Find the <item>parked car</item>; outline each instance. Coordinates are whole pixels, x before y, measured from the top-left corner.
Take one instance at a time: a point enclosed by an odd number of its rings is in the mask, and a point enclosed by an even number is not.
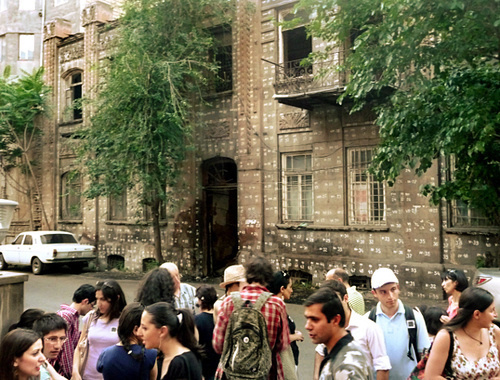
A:
[[[36,275],[42,274],[48,265],[63,264],[67,264],[75,270],[79,271],[92,260],[96,258],[95,246],[80,244],[72,233],[60,231],[31,231],[19,234],[11,244],[4,245],[0,245],[0,270],[5,270],[10,265],[22,265],[31,266],[32,272]]]
[[[500,313],[500,268],[481,268],[477,270],[477,271],[474,283],[475,286],[483,288],[489,291],[494,296],[495,300],[495,306],[497,313]],[[500,315],[499,315],[496,320],[500,325]]]

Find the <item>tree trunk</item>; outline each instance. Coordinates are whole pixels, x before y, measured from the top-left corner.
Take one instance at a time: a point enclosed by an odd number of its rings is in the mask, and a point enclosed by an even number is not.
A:
[[[151,207],[152,218],[153,226],[154,248],[155,257],[159,264],[162,264],[164,261],[162,255],[161,244],[160,221],[160,215],[159,210],[160,204],[160,200],[156,197],[153,201],[150,207]]]

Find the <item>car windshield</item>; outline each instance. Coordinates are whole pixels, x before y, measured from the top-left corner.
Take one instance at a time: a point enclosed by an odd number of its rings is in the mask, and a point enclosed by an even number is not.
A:
[[[46,234],[40,236],[41,242],[43,244],[55,244],[74,243],[78,243],[74,236],[73,235],[65,234]]]

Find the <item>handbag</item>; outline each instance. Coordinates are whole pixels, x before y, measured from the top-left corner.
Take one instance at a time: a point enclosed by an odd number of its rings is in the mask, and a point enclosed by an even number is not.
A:
[[[82,334],[78,342],[77,346],[79,349],[79,359],[78,370],[81,376],[82,375],[88,358],[89,350],[88,332],[91,324],[94,319],[95,312],[91,311],[82,330]]]
[[[430,355],[430,352],[432,348],[432,343],[429,350],[425,350],[420,360],[415,367],[411,373],[407,380],[423,380],[425,375],[425,368]],[[449,331],[450,337],[450,345],[447,360],[443,371],[442,376],[447,379],[453,379],[453,371],[451,367],[451,360],[453,352],[454,346],[454,341],[452,332]]]

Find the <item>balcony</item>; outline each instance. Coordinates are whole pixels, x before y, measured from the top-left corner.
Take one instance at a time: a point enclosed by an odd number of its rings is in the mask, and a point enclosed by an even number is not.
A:
[[[274,97],[278,102],[299,108],[311,110],[316,106],[327,104],[337,104],[336,100],[343,92],[348,79],[347,73],[330,69],[344,62],[345,54],[345,50],[336,50],[325,60],[316,62],[308,66],[300,66],[301,60],[289,61],[281,65],[276,65],[275,93]],[[325,74],[326,69],[331,70]]]

